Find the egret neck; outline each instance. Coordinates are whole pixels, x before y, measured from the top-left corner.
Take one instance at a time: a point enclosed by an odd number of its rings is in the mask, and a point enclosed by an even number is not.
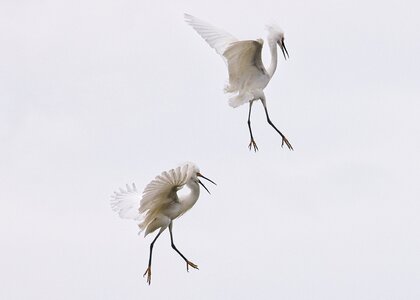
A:
[[[269,47],[271,56],[271,62],[267,72],[271,78],[275,72],[277,67],[278,54],[277,53],[277,45],[275,40],[269,39],[268,42]]]
[[[199,184],[195,180],[191,178],[186,184],[186,186],[190,189],[190,193],[186,195],[180,196],[180,202],[182,206],[182,211],[186,211],[193,207],[199,198],[200,190]]]

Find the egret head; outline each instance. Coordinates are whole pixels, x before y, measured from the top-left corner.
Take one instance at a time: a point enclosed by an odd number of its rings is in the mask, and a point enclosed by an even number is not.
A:
[[[209,190],[207,188],[202,182],[199,178],[203,178],[216,185],[216,183],[201,174],[199,169],[198,166],[193,163],[189,162],[185,163],[186,166],[187,164],[188,170],[188,174],[190,177],[190,179],[199,184],[210,194]]]
[[[269,32],[268,39],[271,42],[277,43],[281,49],[284,57],[285,59],[289,58],[289,55],[285,45],[284,40],[285,40],[284,33],[278,26],[274,25],[269,25],[265,27],[268,31]]]

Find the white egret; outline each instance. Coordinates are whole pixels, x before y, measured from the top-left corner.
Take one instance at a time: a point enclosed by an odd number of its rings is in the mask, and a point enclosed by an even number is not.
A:
[[[183,258],[186,263],[188,272],[189,267],[198,269],[197,265],[189,261],[176,247],[173,240],[172,226],[173,220],[179,217],[194,206],[199,197],[200,191],[199,183],[210,193],[198,177],[204,178],[214,184],[214,182],[200,174],[198,167],[192,163],[186,163],[176,168],[163,172],[148,184],[145,188],[142,197],[133,182],[132,186],[126,184],[126,190],[122,189],[112,195],[111,206],[114,211],[118,212],[120,217],[137,221],[140,231],[145,231],[145,236],[159,229],[158,233],[150,245],[148,266],[143,276],[147,276],[147,281],[150,286],[152,273],[151,268],[153,246],[157,239],[166,228],[169,228],[171,243],[172,248]],[[188,187],[190,193],[178,196],[177,192],[184,187]]]
[[[284,41],[284,34],[282,30],[275,26],[267,26],[268,32],[268,43],[271,55],[271,63],[267,70],[263,65],[261,57],[262,46],[264,41],[262,39],[252,40],[239,40],[225,31],[215,27],[208,23],[188,14],[184,14],[185,19],[210,46],[215,49],[218,54],[222,56],[228,68],[229,78],[229,82],[224,91],[235,95],[229,99],[229,104],[234,108],[249,102],[248,125],[251,140],[249,144],[249,149],[253,148],[256,152],[258,148],[253,137],[251,126],[251,111],[254,100],[261,100],[263,105],[268,123],[279,133],[282,138],[282,147],[285,143],[291,151],[293,148],[287,139],[276,127],[270,119],[267,108],[266,99],[263,90],[267,85],[272,77],[277,67],[277,44],[281,48],[284,58],[289,57]]]

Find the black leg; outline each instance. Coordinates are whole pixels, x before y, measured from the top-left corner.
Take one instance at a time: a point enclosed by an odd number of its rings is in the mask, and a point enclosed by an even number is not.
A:
[[[293,151],[293,147],[292,146],[287,139],[276,127],[271,121],[269,117],[269,116],[265,101],[263,99],[262,101],[264,108],[267,119],[267,122],[281,135],[282,139],[282,148],[285,143],[291,151],[292,149]]]
[[[172,221],[169,226],[170,237],[171,239],[171,245],[174,250],[183,258],[187,265],[187,273],[189,270],[189,266],[194,267],[192,268],[198,269],[198,266],[193,263],[189,261],[188,260],[176,247],[173,240],[172,225]]]
[[[253,147],[255,152],[259,149],[258,148],[254,140],[252,131],[251,126],[251,119],[250,121],[251,115],[251,111],[253,103],[253,101],[252,100],[249,104],[249,108],[248,121],[247,121],[250,134],[251,140],[248,146],[250,151],[252,146]]]
[[[151,272],[152,254],[154,244],[159,236],[160,236],[163,231],[164,230],[160,230],[159,232],[150,245],[149,256],[149,260],[148,267],[146,271],[143,276],[143,277],[147,275],[147,281],[150,286],[151,283],[151,277],[152,273]]]

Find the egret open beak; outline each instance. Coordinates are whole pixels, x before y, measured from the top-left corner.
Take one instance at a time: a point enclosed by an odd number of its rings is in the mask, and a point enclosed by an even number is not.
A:
[[[197,173],[197,177],[201,177],[207,180],[215,185],[217,185],[217,184],[208,178],[207,178],[200,173]],[[198,183],[210,194],[211,194],[204,184],[199,180],[198,179]]]
[[[289,55],[286,47],[284,43],[284,40],[280,40],[282,41],[278,41],[278,45],[279,45],[282,51],[283,55],[285,59],[286,61],[287,59],[288,57],[289,59]],[[287,58],[286,57],[287,54]]]

